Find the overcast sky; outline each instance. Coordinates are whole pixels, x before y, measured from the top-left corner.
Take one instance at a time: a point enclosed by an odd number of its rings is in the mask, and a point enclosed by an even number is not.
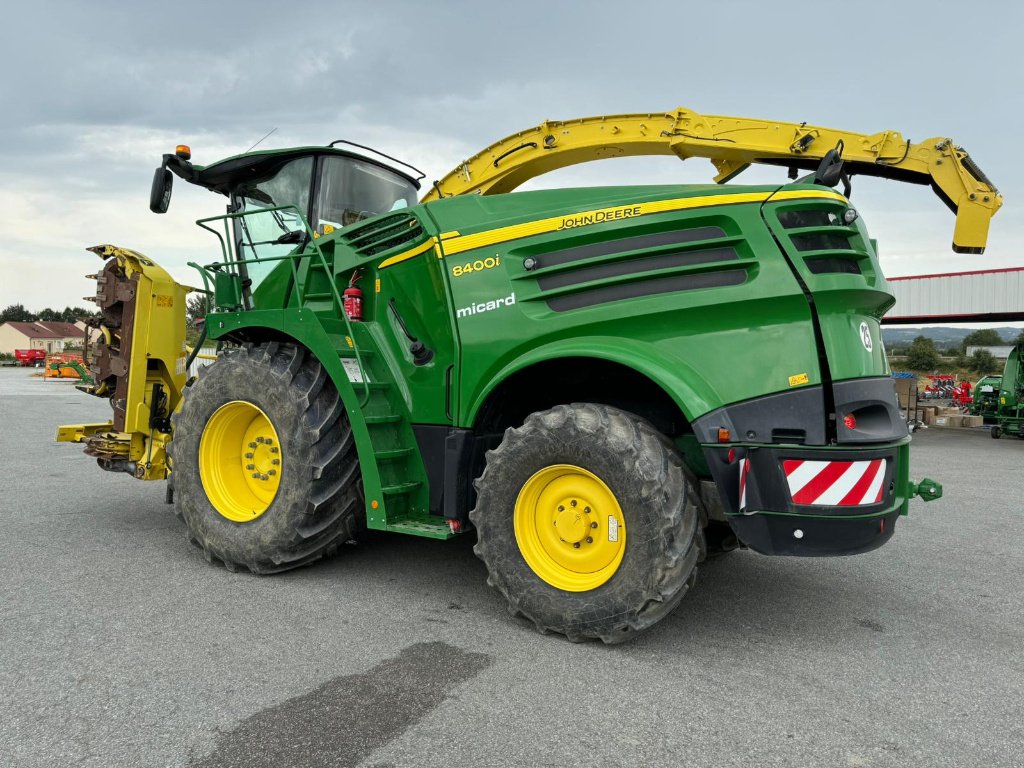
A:
[[[626,112],[662,112],[681,105],[699,112],[801,121],[867,133],[896,129],[912,140],[949,135],[968,150],[1006,197],[983,256],[956,255],[949,249],[954,219],[927,187],[856,178],[853,199],[881,246],[883,268],[889,276],[1024,265],[1024,185],[1021,32],[1024,13],[1016,2],[686,2],[412,2],[247,3],[34,1],[6,11],[0,37],[0,306],[20,301],[32,310],[78,303],[92,288],[82,276],[100,265],[86,247],[107,242],[143,251],[188,284],[197,280],[184,262],[214,260],[217,245],[191,222],[223,211],[223,197],[178,182],[170,213],[160,217],[147,211],[152,170],[178,142],[191,144],[194,160],[203,165],[244,150],[273,128],[278,129],[260,148],[326,143],[342,136],[409,160],[434,179],[497,138],[547,120]],[[544,177],[545,185],[701,182],[712,176],[710,163],[659,158],[595,163]],[[782,169],[757,169],[738,181],[761,182],[785,178]]]

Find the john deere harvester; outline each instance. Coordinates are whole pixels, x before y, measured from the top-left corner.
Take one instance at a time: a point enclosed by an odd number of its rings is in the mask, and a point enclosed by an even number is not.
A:
[[[193,541],[213,561],[263,574],[287,570],[332,554],[362,528],[445,539],[472,531],[492,584],[515,610],[542,629],[614,643],[650,626],[671,611],[691,586],[700,560],[738,545],[769,555],[845,555],[876,549],[890,538],[911,497],[937,498],[939,485],[909,480],[909,434],[900,415],[879,331],[879,320],[893,302],[864,222],[850,203],[850,177],[859,174],[929,185],[956,214],[953,249],[980,254],[1002,197],[962,149],[945,137],[913,143],[894,132],[863,135],[807,125],[703,115],[678,111],[549,122],[502,140],[461,164],[417,200],[422,173],[351,143],[252,152],[203,166],[192,163],[187,146],[165,156],[153,182],[151,209],[166,212],[175,176],[227,198],[227,212],[197,222],[220,238],[220,257],[197,266],[211,302],[204,333],[221,350],[215,362],[191,380],[184,338],[186,291],[151,259],[115,245],[93,248],[105,262],[97,277],[102,337],[93,357],[94,394],[111,399],[113,417],[109,423],[61,427],[58,439],[82,442],[103,468],[169,483],[169,494]],[[511,193],[518,185],[547,171],[600,158],[655,154],[712,160],[717,184],[607,187]],[[788,168],[790,181],[755,186],[725,185],[754,162]]]

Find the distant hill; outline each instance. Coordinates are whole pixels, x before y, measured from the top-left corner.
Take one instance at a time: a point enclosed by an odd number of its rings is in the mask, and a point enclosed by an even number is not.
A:
[[[938,348],[959,345],[967,335],[978,329],[966,327],[944,327],[922,328],[883,326],[882,331],[884,343],[888,349],[907,346],[918,336],[922,335],[932,339]],[[1012,343],[1024,329],[1015,327],[999,327],[994,329],[1008,343]]]

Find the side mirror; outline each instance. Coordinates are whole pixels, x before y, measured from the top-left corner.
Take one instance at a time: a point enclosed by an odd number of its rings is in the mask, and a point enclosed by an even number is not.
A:
[[[843,162],[842,157],[843,143],[841,140],[835,148],[828,151],[822,159],[814,175],[814,183],[830,187],[836,186],[841,179],[843,172]]]
[[[162,165],[160,168],[156,169],[152,183],[150,201],[150,210],[155,213],[164,214],[168,209],[172,193],[173,177],[171,171]]]

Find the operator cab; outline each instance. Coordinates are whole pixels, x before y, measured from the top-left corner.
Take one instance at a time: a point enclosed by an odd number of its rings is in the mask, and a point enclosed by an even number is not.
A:
[[[189,147],[179,147],[175,155],[164,155],[162,167],[156,170],[151,197],[151,210],[161,214],[168,209],[171,187],[171,171],[189,182],[228,196],[234,254],[243,265],[247,287],[254,289],[286,256],[306,246],[310,231],[315,239],[378,214],[416,205],[422,172],[417,178],[377,160],[333,145],[342,143],[372,152],[377,151],[347,142],[334,142],[330,146],[261,151],[236,156],[204,167],[191,165]],[[375,153],[402,166],[406,164],[381,153]]]

